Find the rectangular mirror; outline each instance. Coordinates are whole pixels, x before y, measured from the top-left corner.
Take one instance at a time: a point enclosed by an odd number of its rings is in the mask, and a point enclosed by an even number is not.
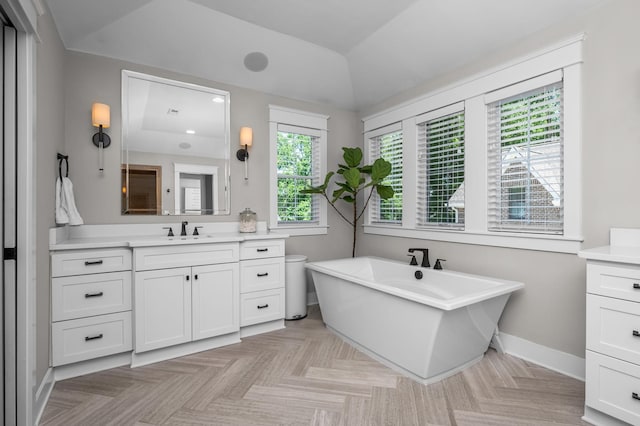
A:
[[[122,215],[220,215],[229,214],[230,94],[226,91],[167,79],[131,71],[122,70]]]

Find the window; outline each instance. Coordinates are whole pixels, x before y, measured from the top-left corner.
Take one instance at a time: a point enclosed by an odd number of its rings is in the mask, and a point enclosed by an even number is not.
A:
[[[288,128],[284,129],[280,125],[277,134],[277,215],[279,224],[292,223],[318,223],[319,217],[318,200],[310,194],[301,194],[300,191],[310,186],[320,184],[319,180],[318,165],[313,162],[318,159],[318,155],[313,155],[318,149],[319,137],[307,134],[312,132],[302,129]]]
[[[562,83],[560,82],[488,104],[488,211],[489,231],[532,232],[559,234],[563,233],[563,172]]]
[[[430,119],[418,124],[418,170],[417,174],[418,202],[417,222],[418,226],[436,226],[458,228],[464,228],[464,151],[465,117],[464,110]],[[424,118],[439,114],[429,113]]]
[[[301,190],[313,185],[319,185],[326,172],[326,159],[327,116],[273,106],[270,106],[270,127],[271,173],[270,216],[269,226],[272,230],[283,229],[292,235],[326,233],[326,201],[317,194],[302,194]]]
[[[385,180],[385,184],[391,186],[394,190],[394,196],[389,199],[381,199],[375,191],[370,202],[370,221],[374,223],[401,224],[402,220],[402,151],[403,143],[401,130],[395,130],[369,139],[369,159],[368,164],[372,164],[376,159],[381,158],[391,163],[392,170]]]
[[[402,208],[394,210],[402,213],[401,221],[387,222],[375,219],[385,210],[375,205],[371,207],[363,232],[378,235],[568,253],[575,253],[581,248],[582,234],[581,122],[582,112],[582,45],[584,34],[426,94],[420,97],[364,118],[364,146],[394,131],[402,130]]]

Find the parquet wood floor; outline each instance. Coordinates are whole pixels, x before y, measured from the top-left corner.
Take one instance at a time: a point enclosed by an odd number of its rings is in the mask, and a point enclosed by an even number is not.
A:
[[[312,307],[308,319],[287,323],[287,329],[243,339],[241,343],[135,369],[121,367],[56,383],[41,421],[42,425],[335,425],[538,425],[561,424],[580,425],[584,401],[583,383],[514,357],[489,350],[482,361],[458,374],[435,384],[425,386],[404,377],[364,355],[328,331],[324,326],[317,308]]]

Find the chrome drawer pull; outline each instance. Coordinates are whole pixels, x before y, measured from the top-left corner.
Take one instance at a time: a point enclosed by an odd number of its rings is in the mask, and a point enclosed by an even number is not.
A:
[[[268,276],[268,272],[264,272],[266,273],[257,273],[258,278],[259,277],[263,277]]]
[[[257,249],[257,252],[268,252],[268,248],[263,248],[261,249]]]
[[[89,341],[103,338],[103,334],[102,333],[97,335],[91,336],[87,336],[85,337],[85,341]]]
[[[636,337],[640,337],[640,332],[637,330],[633,330],[632,333],[632,335]]]
[[[91,293],[87,293],[85,294],[85,298],[99,297],[103,296],[103,292],[101,291],[99,292]]]
[[[99,260],[95,261],[86,261],[84,262],[85,266],[98,265],[99,265],[103,264],[103,260]]]
[[[633,283],[633,288],[636,289],[640,289],[640,284],[638,283]]]
[[[259,305],[258,304],[257,309],[262,309],[267,308],[270,306],[267,304],[263,305]]]
[[[634,392],[632,392],[632,398],[638,400],[640,400],[640,395],[639,397],[638,393]]]

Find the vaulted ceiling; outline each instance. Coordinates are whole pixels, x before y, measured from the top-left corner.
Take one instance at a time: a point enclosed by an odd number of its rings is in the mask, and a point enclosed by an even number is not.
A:
[[[325,103],[352,110],[367,108],[393,95],[479,58],[551,25],[581,14],[605,0],[251,0],[46,0],[66,49],[95,54],[153,66],[225,83],[301,100]],[[269,61],[264,71],[252,71],[245,66],[245,57],[252,52],[262,52]],[[258,63],[249,61],[249,68]]]

